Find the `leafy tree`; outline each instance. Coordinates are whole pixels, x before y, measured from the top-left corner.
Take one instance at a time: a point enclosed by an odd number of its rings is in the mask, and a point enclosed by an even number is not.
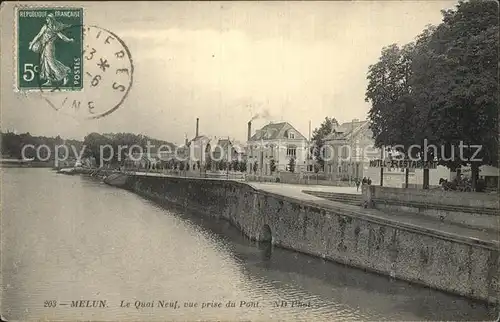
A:
[[[319,128],[314,129],[313,133],[311,138],[313,147],[310,152],[313,154],[315,159],[320,166],[321,169],[324,170],[324,161],[323,156],[321,152],[322,148],[325,144],[325,138],[334,131],[335,127],[339,125],[338,121],[334,118],[326,117],[322,124],[321,124]]]
[[[232,163],[232,169],[235,171],[240,171],[240,162],[237,160],[233,160]]]
[[[111,146],[111,140],[107,137],[95,132],[85,136],[83,143],[86,147],[85,156],[91,156],[95,158],[96,162],[100,165],[105,163],[104,159],[105,160],[111,160],[112,154],[111,156],[112,151],[109,149],[103,147],[107,146]],[[101,155],[101,146],[102,150],[103,155]]]
[[[174,151],[175,147],[173,144],[166,141],[151,138],[147,136],[128,133],[107,133],[103,134],[95,133],[91,133],[85,137],[83,142],[86,146],[86,151],[85,156],[91,156],[95,157],[97,161],[112,158],[107,163],[116,164],[123,164],[129,154],[137,154],[141,152],[145,154],[150,153],[150,155],[158,151],[161,146],[163,151],[169,151],[165,148],[170,147],[170,151]],[[105,156],[100,156],[100,150],[102,146],[104,155]],[[148,145],[150,149],[148,152]]]
[[[394,45],[384,48],[380,60],[369,68],[366,98],[372,105],[370,112],[371,126],[377,146],[391,146],[400,145],[397,150],[409,155],[408,146],[415,143],[421,147],[412,151],[419,157],[429,160],[438,159],[440,163],[454,170],[464,164],[471,163],[473,188],[478,176],[478,169],[481,164],[497,165],[498,137],[498,38],[498,27],[497,6],[495,2],[479,1],[473,0],[468,2],[460,2],[454,10],[443,11],[443,22],[436,27],[431,26],[427,28],[417,37],[416,42],[400,48]],[[482,146],[477,161],[469,160],[478,148],[469,147],[473,145]],[[424,169],[424,188],[428,188],[429,171]],[[426,145],[436,145],[438,149],[424,150]],[[466,145],[461,156],[460,144]]]
[[[174,169],[175,161],[174,159],[169,159],[171,160],[168,160],[167,164],[167,168],[171,170],[172,169]]]
[[[43,145],[49,148],[49,151],[45,148],[39,150],[40,159],[44,159],[48,158],[49,161],[53,161],[56,155],[56,151],[55,147],[58,145],[65,145],[68,149],[68,158],[76,159],[80,154],[83,147],[83,142],[78,140],[64,140],[60,137],[32,136],[29,132],[20,134],[9,132],[0,132],[0,139],[1,143],[0,147],[0,151],[3,157],[21,159],[23,156],[27,158],[37,158],[36,151],[37,148]],[[66,157],[65,153],[63,149],[59,149],[60,157]],[[23,147],[28,145],[33,145],[35,148],[29,148],[24,150],[24,156],[23,153]]]
[[[498,161],[498,40],[498,4],[490,1],[470,1],[459,3],[456,9],[443,11],[443,22],[435,28],[424,31],[417,42],[418,55],[414,58],[414,94],[416,98],[418,115],[415,125],[426,129],[420,138],[426,138],[433,143],[443,147],[444,153],[439,148],[437,152],[440,163],[448,166],[453,169],[467,163],[471,164],[473,188],[475,187],[480,164],[497,165]],[[469,162],[477,148],[465,148],[462,159],[458,147],[462,141],[465,146],[478,145],[482,147],[478,157],[483,160]]]
[[[247,163],[243,160],[239,162],[239,170],[242,172],[246,172],[247,170]]]
[[[211,153],[209,153],[206,158],[205,165],[206,169],[208,170],[212,170],[212,160],[210,154]]]
[[[289,161],[288,167],[289,169],[289,171],[293,173],[295,169],[295,166],[296,162],[294,157],[291,157]]]
[[[272,173],[276,171],[276,163],[274,159],[271,159],[270,162],[270,172]]]
[[[182,171],[185,169],[185,163],[184,162],[180,162],[179,166],[179,170]]]
[[[366,101],[371,103],[371,108],[369,112],[370,124],[370,128],[374,135],[376,147],[393,149],[407,156],[412,152],[412,157],[416,157],[418,150],[413,149],[409,150],[410,146],[415,143],[414,135],[415,131],[411,125],[415,117],[414,101],[412,95],[411,81],[412,73],[411,65],[414,52],[414,44],[410,44],[399,48],[395,43],[382,49],[381,56],[376,64],[369,66],[368,76],[367,77],[369,82],[366,94]],[[406,188],[408,185],[409,169],[406,169]]]

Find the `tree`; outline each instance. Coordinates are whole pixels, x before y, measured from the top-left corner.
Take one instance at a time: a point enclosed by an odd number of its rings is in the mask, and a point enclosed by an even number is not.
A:
[[[227,162],[225,160],[221,160],[217,162],[217,170],[222,171],[227,169]]]
[[[293,157],[291,157],[289,161],[288,167],[290,172],[292,172],[293,173],[295,169],[295,158]]]
[[[84,153],[85,157],[91,156],[95,158],[96,162],[100,165],[104,165],[104,160],[112,160],[112,154],[111,156],[112,150],[103,148],[106,146],[111,146],[111,141],[109,138],[98,133],[92,133],[86,136],[85,136],[83,144],[86,146],[86,150]],[[101,156],[101,148],[103,154]]]
[[[319,128],[314,129],[313,133],[311,138],[313,145],[310,152],[314,155],[315,159],[320,166],[323,171],[324,169],[324,161],[322,153],[322,149],[325,144],[325,138],[330,134],[334,132],[335,127],[339,125],[336,119],[332,117],[333,118],[326,117],[322,124],[321,124]]]
[[[415,143],[414,130],[411,125],[414,119],[415,112],[411,86],[411,81],[412,71],[411,67],[414,50],[414,44],[409,44],[400,48],[395,43],[382,49],[381,57],[376,64],[369,66],[368,76],[367,76],[369,83],[367,88],[365,100],[371,103],[371,108],[369,112],[370,124],[370,128],[373,133],[375,141],[375,146],[383,149],[387,148],[395,150],[409,157],[409,147]],[[405,169],[405,182],[407,188],[408,186],[409,168]],[[412,149],[412,157],[416,157],[418,150]]]
[[[232,167],[233,171],[239,171],[240,169],[240,162],[237,160],[233,160],[232,163]]]
[[[276,171],[276,163],[274,159],[271,159],[270,162],[270,172],[272,173]]]
[[[210,154],[211,153],[209,153],[206,158],[205,165],[206,169],[210,171],[212,170],[212,160]]]
[[[412,151],[419,157],[425,160],[436,160],[454,170],[464,164],[471,164],[473,188],[477,180],[479,166],[483,164],[498,165],[498,30],[497,4],[493,2],[471,0],[467,2],[460,2],[454,10],[443,11],[443,22],[436,27],[431,26],[427,28],[417,37],[416,42],[399,49],[395,44],[383,49],[381,58],[377,64],[370,66],[368,76],[369,83],[366,98],[372,105],[370,112],[371,127],[377,146],[387,146],[402,145],[397,149],[408,155],[408,144],[416,144],[421,147]],[[428,188],[430,170],[426,169],[424,173],[424,188]],[[479,148],[471,147],[480,145],[481,149],[475,160],[470,160]],[[431,145],[437,149],[424,149]],[[465,150],[459,147],[465,145]]]
[[[243,160],[239,162],[239,168],[241,172],[246,172],[247,170],[247,163]]]
[[[418,115],[415,125],[427,129],[420,135],[441,147],[437,152],[440,163],[453,169],[465,164],[471,164],[473,189],[475,188],[480,164],[498,165],[498,42],[498,10],[496,2],[482,1],[459,2],[456,9],[443,11],[443,22],[435,28],[425,31],[417,41],[418,54],[413,61],[414,76],[413,86],[416,99]],[[471,160],[477,149],[471,145],[482,147],[476,160]],[[462,144],[467,147],[461,152],[458,147]]]

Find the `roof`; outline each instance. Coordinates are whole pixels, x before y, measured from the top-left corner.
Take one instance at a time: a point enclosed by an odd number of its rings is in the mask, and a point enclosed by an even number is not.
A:
[[[209,139],[206,135],[199,135],[190,140],[191,142],[193,141],[197,141],[204,138]]]
[[[370,122],[366,120],[364,121],[346,122],[341,124],[340,126],[335,127],[333,132],[325,137],[325,140],[346,139],[356,135],[362,131],[368,128]]]
[[[228,145],[232,145],[232,142],[230,140],[226,139],[219,139],[217,143],[219,147],[220,146],[223,147],[227,147]]]
[[[211,140],[208,136],[204,135],[198,135],[189,141],[186,146],[189,147],[190,147],[192,143],[194,143],[196,147],[199,144],[203,144],[206,142],[210,142]]]
[[[281,122],[279,123],[270,123],[266,125],[259,130],[257,130],[255,134],[250,138],[250,141],[270,140],[283,139],[289,139],[287,134],[289,130],[293,130],[295,134],[295,139],[305,139],[305,137],[288,122]]]

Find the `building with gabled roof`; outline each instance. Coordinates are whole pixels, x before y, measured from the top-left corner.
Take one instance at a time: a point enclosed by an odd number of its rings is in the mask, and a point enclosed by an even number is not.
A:
[[[328,147],[324,149],[325,167],[325,173],[336,179],[361,178],[365,176],[372,176],[373,174],[369,169],[369,159],[376,159],[380,157],[380,150],[374,147],[373,134],[369,127],[370,122],[367,119],[362,121],[355,119],[350,122],[343,123],[333,129],[332,133],[325,137],[325,143]]]
[[[208,136],[199,134],[199,119],[197,118],[196,130],[196,134],[194,138],[187,142],[188,154],[188,159],[187,161],[191,170],[201,170],[201,169],[206,161],[207,157],[207,148],[210,144],[211,140]]]
[[[275,171],[289,171],[290,158],[295,158],[295,165],[294,172],[306,171],[307,166],[308,148],[308,142],[305,136],[303,135],[288,122],[270,123],[255,131],[252,136],[251,129],[251,122],[248,122],[247,151],[247,172],[263,175],[271,175],[273,171],[271,166],[274,162]]]
[[[381,149],[375,147],[375,142],[373,138],[373,133],[370,128],[370,123],[368,120],[362,121],[355,119],[350,122],[344,123],[337,127],[324,139],[329,148],[325,149],[326,154],[325,171],[332,179],[340,179],[349,180],[349,177],[353,181],[357,178],[370,177],[374,185],[380,184],[380,168],[376,168],[370,167],[370,160],[381,159]],[[384,186],[401,187],[404,185],[405,177],[405,173],[404,169],[393,168],[389,169],[384,169]],[[436,169],[430,169],[430,186],[437,186],[440,178],[448,179],[450,176],[450,172],[448,168],[439,165]],[[418,186],[422,186],[423,182],[423,169],[409,169],[409,184]],[[387,151],[383,157],[396,158],[403,156],[395,151]]]

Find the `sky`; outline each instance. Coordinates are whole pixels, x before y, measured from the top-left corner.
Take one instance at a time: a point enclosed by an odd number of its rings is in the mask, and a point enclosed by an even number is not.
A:
[[[14,2],[3,2],[1,8],[0,103],[1,129],[41,135],[81,139],[90,132],[133,132],[177,143],[195,135],[196,118],[200,118],[200,133],[211,136],[228,137],[244,141],[247,135],[247,122],[258,113],[268,115],[253,121],[254,130],[270,122],[287,121],[308,138],[310,122],[313,129],[319,126],[325,117],[334,117],[340,122],[366,119],[370,106],[365,102],[366,76],[370,64],[376,63],[383,47],[393,43],[404,44],[412,41],[429,24],[440,24],[441,10],[455,7],[458,1],[350,1],[188,2],[58,2],[57,6],[83,7],[85,25],[95,25],[111,31],[121,38],[130,50],[134,66],[133,85],[123,104],[114,112],[98,120],[85,120],[54,110],[36,93],[14,92],[16,51]],[[104,93],[100,96],[103,105],[112,104]],[[91,79],[86,79],[83,86],[88,86]]]

